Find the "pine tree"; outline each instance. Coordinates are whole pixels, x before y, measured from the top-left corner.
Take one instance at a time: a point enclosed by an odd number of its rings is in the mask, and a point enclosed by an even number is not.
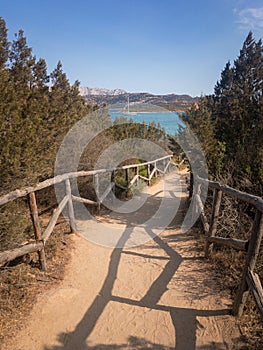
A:
[[[7,31],[6,24],[3,18],[1,16],[0,18],[0,69],[4,68],[8,59],[9,46],[10,44],[8,41],[7,35]]]
[[[52,85],[50,95],[50,120],[49,120],[51,128],[55,127],[56,123],[60,125],[60,128],[62,128],[66,125],[69,120],[69,110],[71,99],[71,89],[69,81],[66,75],[63,71],[61,61],[59,61],[56,67],[53,71],[50,76]]]
[[[215,132],[216,136],[220,141],[225,142],[230,138],[228,131],[229,131],[229,123],[231,112],[231,108],[230,101],[232,100],[232,96],[233,80],[234,72],[229,61],[228,61],[224,69],[221,74],[221,81],[217,82],[214,90],[214,112],[212,117],[215,121]]]
[[[215,175],[219,172],[222,167],[223,163],[225,148],[225,143],[216,139],[214,130],[215,123],[212,119],[212,107],[214,103],[212,97],[204,97],[204,96],[200,98],[198,106],[192,105],[192,106],[185,117],[183,117],[184,121],[189,125],[191,129],[197,137],[201,144],[206,157],[207,163],[211,174]]]
[[[235,173],[241,176],[248,176],[252,179],[253,177],[259,179],[257,175],[262,167],[262,145],[259,134],[262,133],[262,107],[263,75],[263,66],[262,43],[260,39],[257,43],[253,38],[253,34],[250,32],[245,41],[238,57],[234,62],[233,68],[228,62],[221,75],[221,80],[216,84],[214,97],[215,103],[212,118],[216,121],[215,128],[216,137],[226,144],[227,159],[234,161],[234,165]]]
[[[0,183],[4,186],[8,185],[13,175],[18,173],[19,165],[20,163],[17,151],[17,143],[15,142],[16,130],[16,126],[19,122],[19,115],[17,99],[14,88],[14,85],[10,78],[9,70],[7,68],[7,62],[9,54],[9,43],[7,37],[7,31],[5,22],[0,16],[0,147],[1,151],[0,156]]]
[[[34,64],[33,69],[33,86],[39,89],[41,89],[48,90],[48,86],[45,84],[48,84],[50,79],[50,78],[47,73],[47,68],[46,61],[42,58],[41,58]]]
[[[32,48],[28,47],[26,38],[24,34],[23,30],[19,30],[19,32],[15,34],[15,39],[12,43],[10,52],[9,57],[11,65],[10,72],[10,76],[15,84],[18,94],[21,99],[25,99],[29,93],[31,87],[33,83],[32,68],[35,62],[35,58],[32,55]]]
[[[38,96],[38,100],[33,90],[34,82],[33,68],[36,63],[36,58],[32,56],[32,49],[27,45],[27,41],[25,36],[23,30],[19,30],[12,43],[9,54],[10,64],[9,74],[15,90],[18,112],[18,117],[15,123],[12,123],[16,137],[11,144],[14,150],[14,157],[18,159],[17,163],[17,167],[19,171],[19,177],[28,181],[31,182],[36,180],[38,176],[38,171],[35,166],[38,164],[38,146],[40,142],[38,134],[41,130],[41,116],[39,113],[39,108],[41,108],[42,100]]]
[[[59,133],[64,134],[64,131],[69,130],[72,125],[77,121],[83,117],[89,110],[85,104],[84,101],[79,94],[79,82],[77,81],[71,86],[68,79],[66,75],[62,69],[62,64],[60,60],[57,65],[57,66],[51,74],[51,81],[52,85],[51,89],[49,102],[50,102],[49,122],[51,127],[56,130],[57,136]],[[55,128],[57,124],[58,128]]]

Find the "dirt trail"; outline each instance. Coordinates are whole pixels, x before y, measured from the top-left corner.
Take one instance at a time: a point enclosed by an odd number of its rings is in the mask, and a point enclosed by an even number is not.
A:
[[[79,236],[74,236],[75,247],[64,279],[60,286],[44,294],[37,300],[26,328],[16,339],[17,346],[12,350],[85,350],[152,349],[157,350],[232,349],[234,339],[240,337],[234,319],[228,314],[232,303],[227,292],[220,291],[220,282],[213,273],[208,261],[204,259],[203,251],[191,233],[182,233],[179,228],[182,220],[185,207],[186,190],[183,184],[183,191],[177,194],[180,206],[174,221],[158,237],[148,230],[148,241],[138,247],[110,248],[95,244]],[[118,239],[128,242],[133,232],[159,204],[164,193],[161,182],[149,189],[152,196],[148,201],[148,210],[140,209],[140,214],[126,218],[122,215],[106,215],[102,220],[107,224],[114,226],[121,222],[126,225]],[[84,231],[93,226],[79,219],[78,229]],[[170,173],[171,180],[176,175]]]

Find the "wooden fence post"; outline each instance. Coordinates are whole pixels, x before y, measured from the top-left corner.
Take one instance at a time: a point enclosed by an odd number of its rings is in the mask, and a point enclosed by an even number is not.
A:
[[[171,163],[171,159],[170,157],[167,161],[167,173],[171,172],[170,171]]]
[[[208,236],[209,228],[209,224],[206,215],[205,216],[204,206],[203,202],[202,202],[200,194],[201,194],[201,184],[198,184],[198,188],[197,192],[195,196],[196,206],[198,206],[200,209],[200,216],[203,226],[206,238]]]
[[[212,208],[212,212],[210,221],[208,237],[215,237],[216,233],[218,220],[219,216],[220,209],[222,197],[222,190],[214,189],[213,200]],[[206,243],[205,252],[205,257],[207,257],[208,258],[211,253],[213,248],[213,244],[207,241]]]
[[[128,191],[129,183],[129,169],[127,169],[129,168],[125,169],[125,180],[127,188]]]
[[[100,209],[101,203],[99,197],[99,175],[97,174],[95,174],[94,177],[95,192],[96,192],[98,200],[97,199],[98,207],[97,205],[98,213],[100,213]]]
[[[154,176],[155,174],[155,178],[159,177],[158,176],[157,169],[157,162],[154,162],[154,167],[156,170]]]
[[[171,156],[169,160],[169,172],[170,172],[172,168],[173,156]]]
[[[190,168],[190,176],[189,191],[189,201],[190,201],[193,195],[194,179],[193,173],[191,169],[191,166]]]
[[[163,177],[165,175],[166,161],[164,158],[162,162],[163,164]]]
[[[35,192],[32,192],[28,194],[28,201],[30,210],[31,218],[33,224],[35,237],[37,243],[41,241],[42,239],[42,232],[41,228],[38,214],[38,210],[36,202]],[[44,243],[42,249],[38,251],[39,260],[40,264],[42,270],[46,271],[47,267],[46,264],[46,260],[44,248]]]
[[[137,166],[136,169],[136,175],[137,177],[136,182],[136,186],[138,186],[139,182],[139,166]]]
[[[147,178],[149,179],[148,182],[148,186],[150,186],[150,177],[151,171],[150,164],[148,164],[147,167]]]
[[[197,219],[199,204],[198,206],[197,196],[201,197],[200,196],[201,190],[201,183],[198,183],[196,187],[194,189],[193,194],[191,199],[192,201],[192,220],[195,221],[196,217]]]
[[[242,316],[243,311],[247,297],[249,292],[249,288],[247,282],[248,273],[251,272],[253,273],[258,255],[263,235],[263,214],[257,209],[255,216],[251,234],[251,239],[250,237],[249,243],[245,266],[243,271],[242,278],[236,298],[233,305],[233,314],[238,317]]]
[[[72,199],[71,187],[69,178],[68,177],[65,181],[66,192],[67,193],[65,194],[69,196],[68,201],[68,210],[69,220],[72,234],[76,232],[76,226],[74,212],[74,208],[73,204]]]
[[[111,173],[111,183],[114,183],[114,185],[112,187],[112,192],[115,194],[115,172],[114,169]]]

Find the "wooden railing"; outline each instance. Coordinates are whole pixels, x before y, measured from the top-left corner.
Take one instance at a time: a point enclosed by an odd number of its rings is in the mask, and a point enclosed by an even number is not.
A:
[[[45,245],[51,235],[59,217],[66,206],[67,208],[67,214],[72,231],[76,231],[76,226],[73,202],[80,202],[99,207],[103,201],[112,190],[113,185],[124,190],[128,190],[137,183],[140,178],[150,184],[151,179],[158,174],[165,174],[171,165],[179,166],[172,162],[172,154],[152,161],[136,164],[128,165],[116,168],[74,172],[59,175],[39,183],[35,186],[16,190],[0,197],[0,206],[8,203],[22,197],[27,197],[35,236],[35,242],[26,244],[11,250],[0,252],[0,266],[18,257],[38,251],[40,264],[42,270],[46,270]],[[233,314],[241,317],[249,289],[254,297],[259,310],[263,318],[263,290],[259,277],[254,271],[255,266],[258,255],[263,234],[263,199],[259,197],[243,192],[219,183],[200,178],[197,178],[197,185],[192,197],[195,204],[193,209],[199,212],[206,236],[206,251],[205,253],[207,257],[211,254],[214,244],[222,245],[246,252],[246,259],[239,288],[233,307]],[[250,204],[255,207],[256,212],[252,229],[249,240],[243,240],[230,238],[216,237],[221,202],[223,194],[227,195]],[[64,182],[65,194],[55,210],[43,233],[41,227],[35,193],[38,191]],[[70,179],[88,176],[93,176],[95,185],[98,184],[100,174],[111,173],[111,183],[100,198],[95,201],[72,194]],[[203,204],[201,198],[202,185],[207,186],[214,191],[213,198],[212,211],[210,221],[206,217]],[[115,172],[124,170],[126,182],[125,186],[118,184],[115,180]],[[147,168],[147,176],[140,175],[139,170],[142,166]],[[129,172],[132,168],[135,175],[130,179]]]
[[[238,291],[233,306],[233,315],[242,316],[244,306],[249,292],[250,291],[254,297],[258,308],[263,319],[263,289],[259,277],[254,271],[263,235],[263,199],[257,196],[242,192],[228,186],[222,185],[218,182],[206,180],[201,178],[197,178],[197,184],[196,189],[193,195],[193,199],[195,202],[195,208],[200,214],[204,229],[206,238],[206,246],[205,253],[207,257],[211,254],[214,244],[218,244],[247,252],[246,253],[246,258],[242,276]],[[242,240],[238,239],[217,237],[216,235],[222,197],[223,194],[227,195],[239,200],[253,205],[255,209],[255,216],[249,240]],[[208,220],[205,214],[203,205],[201,198],[202,185],[203,185],[213,190],[213,201],[210,222]]]
[[[45,245],[51,235],[59,217],[63,210],[67,205],[67,213],[72,232],[76,231],[76,227],[73,202],[80,202],[91,205],[95,205],[99,208],[102,202],[112,190],[113,185],[122,188],[120,189],[128,190],[137,183],[140,178],[149,184],[153,176],[160,174],[165,174],[171,165],[176,166],[172,161],[172,155],[168,155],[161,158],[156,159],[152,161],[136,164],[128,165],[116,168],[74,172],[63,174],[39,183],[35,186],[22,189],[18,189],[0,197],[0,206],[20,198],[27,196],[35,237],[35,242],[24,245],[11,250],[0,252],[0,266],[18,257],[38,251],[40,264],[42,269],[46,271]],[[65,190],[65,195],[56,208],[44,232],[42,232],[36,200],[35,192],[64,182]],[[72,195],[70,180],[75,178],[89,176],[94,176],[94,184],[98,186],[100,174],[111,173],[111,183],[103,194],[96,201],[78,196]],[[115,181],[115,175],[116,171],[125,171],[126,186],[122,186]],[[147,167],[147,176],[140,175],[139,170],[143,167]],[[133,168],[135,175],[130,180],[129,171]]]

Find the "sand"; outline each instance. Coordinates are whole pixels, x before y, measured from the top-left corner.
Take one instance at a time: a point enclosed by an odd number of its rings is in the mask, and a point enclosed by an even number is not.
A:
[[[185,213],[187,196],[184,174],[180,178],[181,189],[175,193],[180,204],[174,220],[158,236],[144,223],[160,205],[160,202],[165,195],[162,181],[147,190],[150,196],[144,206],[135,215],[129,214],[108,213],[98,219],[105,225],[122,229],[122,234],[117,234],[118,242],[124,248],[105,247],[102,240],[99,245],[92,242],[95,234],[105,236],[105,226],[96,226],[82,217],[76,224],[81,235],[73,235],[74,247],[71,260],[67,267],[65,277],[59,286],[43,294],[37,299],[25,329],[18,334],[13,350],[49,350],[70,349],[74,350],[152,349],[160,350],[169,349],[183,350],[206,349],[232,349],[234,340],[240,336],[234,317],[230,316],[232,301],[228,292],[220,290],[220,280],[215,275],[209,262],[204,257],[203,250],[191,232],[181,233],[180,226]],[[138,247],[133,245],[137,230],[148,234],[148,239]],[[168,174],[168,180],[173,181],[176,173]],[[93,231],[88,239],[82,237],[88,231]]]

